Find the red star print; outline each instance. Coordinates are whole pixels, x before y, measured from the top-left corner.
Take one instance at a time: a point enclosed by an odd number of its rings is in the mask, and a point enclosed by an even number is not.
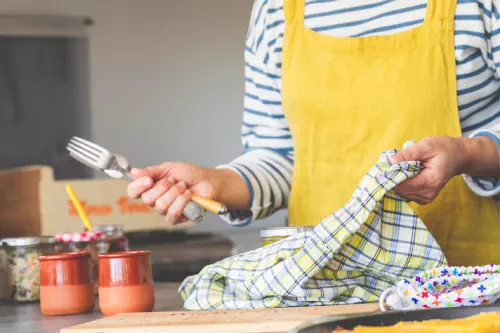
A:
[[[424,304],[423,307],[424,308],[428,308],[426,309],[431,308],[429,306]]]
[[[428,296],[428,292],[422,292],[421,297],[423,298],[427,298]]]
[[[464,300],[463,299],[462,300],[459,296],[455,301],[456,303],[460,303]]]

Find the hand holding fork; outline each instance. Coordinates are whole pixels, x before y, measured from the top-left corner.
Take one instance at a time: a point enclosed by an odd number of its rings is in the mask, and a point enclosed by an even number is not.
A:
[[[111,153],[110,151],[90,141],[77,137],[73,137],[67,147],[69,152],[72,157],[84,164],[95,169],[103,171],[110,177],[119,179],[123,178],[133,180],[131,173],[130,175],[131,168],[126,158],[120,155]],[[199,222],[204,218],[205,214],[204,209],[216,214],[223,214],[227,213],[227,208],[222,204],[212,200],[193,194],[190,201],[184,208],[182,214],[191,221]]]

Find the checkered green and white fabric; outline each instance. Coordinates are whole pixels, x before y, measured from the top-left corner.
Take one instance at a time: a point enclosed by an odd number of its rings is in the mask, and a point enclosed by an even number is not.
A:
[[[295,236],[256,250],[234,256],[205,267],[198,275],[189,277],[182,283],[179,291],[185,302],[185,308],[193,310],[228,309],[245,309],[299,306],[330,305],[376,301],[384,291],[402,279],[410,279],[424,271],[446,265],[446,260],[441,249],[422,221],[418,218],[406,201],[391,190],[399,183],[416,175],[420,170],[419,162],[407,162],[391,165],[388,157],[397,151],[391,150],[382,154],[380,159],[369,171],[358,186],[349,202],[342,208],[331,215],[309,232]],[[305,221],[312,225],[317,221]]]

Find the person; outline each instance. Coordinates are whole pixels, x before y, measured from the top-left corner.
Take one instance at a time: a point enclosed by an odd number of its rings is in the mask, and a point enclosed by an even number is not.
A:
[[[187,163],[170,162],[131,171],[136,180],[128,186],[128,196],[139,198],[165,216],[169,223],[183,222],[182,210],[193,193],[220,201],[232,210],[224,219],[234,226],[243,226],[287,207],[289,226],[315,225],[347,202],[364,173],[375,163],[380,151],[402,147],[407,140],[417,140],[416,144],[393,157],[394,164],[408,160],[422,160],[424,169],[420,174],[397,187],[398,193],[407,199],[441,246],[451,265],[476,265],[500,263],[500,205],[494,198],[500,191],[500,76],[500,14],[497,0],[405,0],[401,1],[321,0],[255,0],[245,46],[245,92],[242,137],[245,153],[227,164],[211,169]]]

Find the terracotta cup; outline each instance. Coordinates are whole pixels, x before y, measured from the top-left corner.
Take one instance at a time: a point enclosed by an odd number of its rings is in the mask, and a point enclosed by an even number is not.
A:
[[[154,306],[154,291],[150,258],[151,251],[126,251],[122,252],[108,253],[99,255],[99,305],[102,313],[106,315],[112,315],[117,313],[138,312],[151,312]]]
[[[86,252],[74,252],[72,253],[62,253],[43,256],[39,257],[40,265],[40,305],[42,313],[46,315],[65,315],[85,313],[91,312],[95,306],[94,285],[90,254]]]

